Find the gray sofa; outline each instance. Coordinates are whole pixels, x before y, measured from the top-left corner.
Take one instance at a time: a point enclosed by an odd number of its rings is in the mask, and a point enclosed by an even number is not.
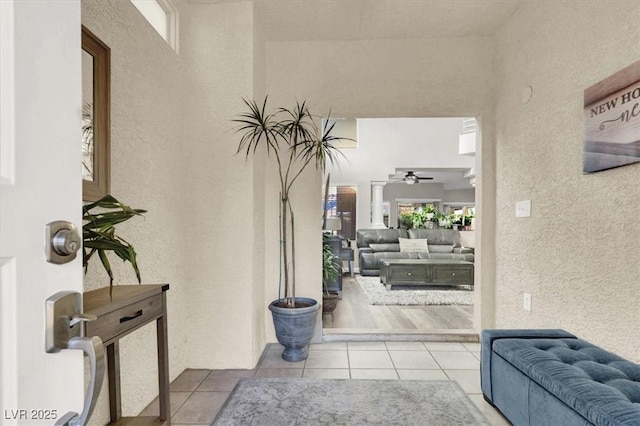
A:
[[[581,425],[640,425],[640,366],[602,349],[563,330],[483,330],[481,337],[481,386],[485,399],[500,410],[515,425],[560,425],[564,426]]]
[[[473,262],[474,258],[473,249],[460,247],[460,231],[449,229],[413,229],[409,230],[399,229],[361,229],[356,231],[356,242],[359,252],[359,267],[361,275],[370,276],[377,276],[380,272],[382,259],[446,259],[461,260]],[[429,252],[430,253],[400,252],[399,238],[426,238]]]

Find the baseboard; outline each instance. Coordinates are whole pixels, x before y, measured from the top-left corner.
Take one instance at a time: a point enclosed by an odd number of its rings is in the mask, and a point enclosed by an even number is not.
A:
[[[477,343],[479,342],[479,335],[475,330],[459,329],[429,330],[429,332],[410,330],[401,330],[403,329],[390,330],[349,329],[323,328],[323,342],[362,341],[415,341]]]

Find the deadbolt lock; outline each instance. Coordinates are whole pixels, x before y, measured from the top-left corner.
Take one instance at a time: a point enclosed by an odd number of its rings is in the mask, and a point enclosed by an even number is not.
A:
[[[67,263],[75,259],[77,251],[81,248],[82,244],[77,228],[73,223],[66,221],[54,221],[46,225],[46,258],[49,263],[60,264]]]

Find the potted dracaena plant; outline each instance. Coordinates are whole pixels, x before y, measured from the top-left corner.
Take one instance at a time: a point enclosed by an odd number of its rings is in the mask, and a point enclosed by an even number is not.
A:
[[[326,120],[324,126],[318,126],[316,122],[318,118],[310,113],[306,102],[298,102],[291,108],[278,108],[273,112],[267,112],[267,96],[260,106],[255,100],[243,99],[248,111],[239,114],[233,121],[238,123],[237,131],[241,136],[236,153],[245,152],[246,159],[262,146],[268,156],[276,162],[280,186],[279,196],[280,204],[280,285],[279,298],[269,304],[269,308],[272,313],[277,340],[285,347],[282,358],[288,361],[300,361],[306,359],[309,344],[314,332],[317,312],[320,307],[317,301],[311,298],[296,296],[294,217],[290,195],[292,186],[307,168],[313,168],[317,171],[323,171],[327,161],[335,164],[341,152],[332,144],[336,141],[346,139],[332,135],[335,124]]]
[[[139,284],[142,283],[136,257],[136,252],[133,246],[116,233],[116,225],[126,221],[136,216],[141,216],[146,210],[132,208],[120,202],[110,195],[108,195],[95,202],[83,205],[83,265],[86,273],[89,261],[96,253],[110,279],[110,297],[113,289],[113,275],[107,254],[110,250],[125,262],[129,262],[134,270]]]

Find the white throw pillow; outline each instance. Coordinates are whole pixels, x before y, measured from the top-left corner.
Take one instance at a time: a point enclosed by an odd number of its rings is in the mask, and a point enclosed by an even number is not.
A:
[[[400,252],[415,252],[428,253],[427,239],[415,239],[399,238]]]

